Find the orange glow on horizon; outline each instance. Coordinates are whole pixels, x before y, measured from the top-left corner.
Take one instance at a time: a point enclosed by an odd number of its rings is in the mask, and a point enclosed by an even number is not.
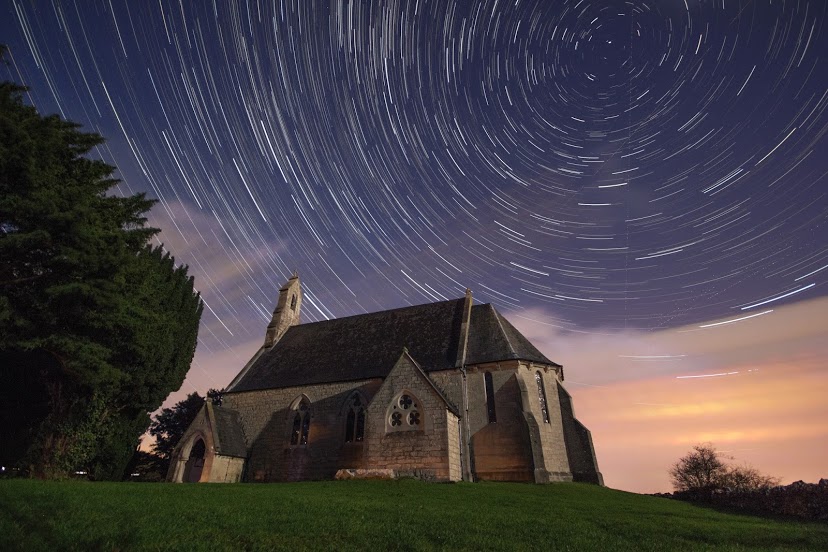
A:
[[[738,464],[747,463],[767,474],[781,477],[784,483],[800,479],[814,482],[828,475],[828,419],[825,415],[828,392],[828,375],[818,359],[793,365],[777,364],[734,377],[688,380],[665,377],[639,381],[628,381],[600,387],[568,386],[574,398],[578,417],[592,432],[599,465],[608,486],[636,492],[663,492],[671,490],[666,470],[697,443],[709,442]]]

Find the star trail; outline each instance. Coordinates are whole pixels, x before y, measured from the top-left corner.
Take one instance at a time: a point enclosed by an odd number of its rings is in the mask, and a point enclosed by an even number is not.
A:
[[[733,323],[764,315],[787,302],[824,296],[828,287],[828,165],[825,133],[828,128],[827,4],[820,0],[564,0],[401,1],[27,2],[12,0],[2,7],[1,40],[10,46],[2,77],[30,85],[29,99],[42,113],[57,113],[107,137],[97,155],[119,168],[119,194],[145,191],[159,201],[150,218],[179,262],[188,264],[206,303],[200,349],[215,352],[262,335],[281,284],[297,269],[306,292],[306,321],[459,297],[469,286],[478,300],[510,312],[544,312],[543,323],[564,331],[661,330],[723,318]]]

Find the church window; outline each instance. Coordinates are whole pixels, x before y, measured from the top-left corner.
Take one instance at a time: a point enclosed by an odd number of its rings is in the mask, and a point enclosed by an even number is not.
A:
[[[535,375],[536,382],[538,388],[539,402],[541,409],[544,423],[549,423],[549,417],[546,398],[544,385],[541,373],[538,371]]]
[[[403,392],[395,397],[390,406],[388,411],[386,427],[386,432],[409,431],[416,430],[420,428],[422,420],[419,402],[410,392]]]
[[[294,293],[291,297],[291,304],[290,306],[291,310],[295,310],[296,309],[297,299],[296,295]]]
[[[309,432],[311,414],[309,404],[307,399],[303,398],[294,410],[290,442],[291,445],[307,445]]]
[[[365,422],[365,409],[360,395],[355,394],[349,402],[346,420],[346,425],[345,442],[360,442],[364,440]]]
[[[488,423],[496,423],[496,418],[495,397],[493,385],[493,378],[491,372],[486,372],[484,376],[487,410]]]
[[[346,428],[345,443],[354,442],[354,427],[356,422],[355,417],[354,411],[349,409],[346,420]]]

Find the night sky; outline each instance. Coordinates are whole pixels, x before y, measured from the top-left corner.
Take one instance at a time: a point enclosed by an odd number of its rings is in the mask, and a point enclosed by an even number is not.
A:
[[[828,5],[822,0],[547,0],[294,2],[2,1],[0,39],[10,50],[0,76],[31,86],[27,99],[43,113],[56,113],[108,138],[96,154],[118,168],[120,194],[142,191],[159,200],[150,222],[164,230],[159,238],[181,263],[189,265],[206,305],[193,377],[199,390],[224,386],[246,359],[215,375],[207,361],[248,343],[260,344],[281,284],[296,270],[303,280],[305,322],[459,297],[471,287],[476,301],[493,303],[521,328],[546,329],[554,338],[541,349],[566,367],[568,379],[579,381],[577,356],[562,356],[566,338],[599,343],[705,326],[716,332],[773,319],[784,305],[817,300],[816,320],[828,325],[828,250],[828,27]],[[689,360],[692,354],[627,339],[615,359]],[[610,365],[579,379],[594,386],[619,379]],[[658,375],[702,372],[712,364],[684,362],[680,369],[658,367]],[[600,419],[592,424],[601,463]]]

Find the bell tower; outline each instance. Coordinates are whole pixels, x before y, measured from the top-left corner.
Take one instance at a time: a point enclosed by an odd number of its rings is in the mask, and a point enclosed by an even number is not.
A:
[[[268,348],[272,347],[284,334],[291,326],[300,324],[301,320],[301,314],[302,293],[300,279],[295,271],[293,275],[279,290],[279,298],[270,323],[267,328],[265,340],[263,347]]]

